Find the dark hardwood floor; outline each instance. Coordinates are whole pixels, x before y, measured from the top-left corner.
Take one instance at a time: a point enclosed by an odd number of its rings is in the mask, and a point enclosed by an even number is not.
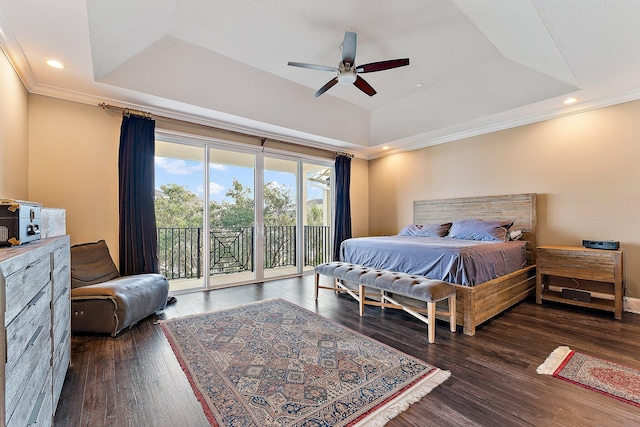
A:
[[[313,277],[307,277],[180,295],[177,303],[168,307],[160,317],[166,319],[209,311],[269,298],[283,298],[450,372],[452,377],[390,422],[388,426],[629,426],[640,425],[640,408],[546,375],[537,374],[536,369],[557,346],[566,345],[578,351],[640,369],[640,315],[624,313],[622,321],[615,321],[611,314],[573,309],[566,306],[524,302],[480,327],[474,337],[449,332],[447,323],[437,323],[435,344],[428,344],[425,325],[402,312],[367,306],[364,318],[358,316],[357,302],[347,296],[337,296],[332,291],[321,290],[318,302],[314,300]],[[187,380],[160,328],[155,323],[155,315],[113,338],[101,336],[72,336],[72,359],[55,417],[55,426],[204,426],[208,424]]]

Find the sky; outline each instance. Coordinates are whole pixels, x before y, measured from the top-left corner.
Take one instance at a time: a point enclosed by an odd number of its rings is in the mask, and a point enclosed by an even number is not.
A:
[[[155,156],[155,186],[158,190],[162,184],[177,184],[185,187],[202,199],[204,194],[203,175],[203,162]],[[254,195],[254,170],[251,168],[210,163],[210,200],[220,202],[226,200],[225,194],[232,185],[234,177],[245,187],[251,188],[251,194]],[[284,186],[295,194],[295,174],[286,172],[265,171],[265,183],[273,182],[280,186]],[[308,200],[322,198],[322,191],[314,187],[309,187],[308,194]]]

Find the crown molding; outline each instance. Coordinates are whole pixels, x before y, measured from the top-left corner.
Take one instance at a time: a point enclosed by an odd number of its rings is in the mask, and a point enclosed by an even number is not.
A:
[[[410,142],[388,151],[372,153],[366,159],[371,160],[394,154],[411,151],[477,136],[518,127],[549,120],[587,112],[620,104],[635,101],[640,99],[640,90],[635,90],[620,94],[604,97],[568,107],[531,115],[517,119],[509,120],[485,126],[481,126],[466,130],[449,134],[443,136],[424,139],[413,143]]]
[[[139,104],[122,99],[102,97],[43,85],[35,85],[28,92],[84,104],[97,105],[102,102],[145,111],[158,115],[224,130],[266,138],[328,151],[347,151],[364,160],[372,160],[390,155],[417,150],[454,141],[518,127],[553,119],[586,112],[640,99],[640,89],[612,96],[586,101],[580,104],[489,125],[475,127],[471,129],[403,144],[401,140],[394,142],[402,144],[391,150],[380,151],[371,147],[363,147],[345,142],[326,138],[245,119],[223,113],[218,114],[228,116],[232,119],[247,121],[251,125],[245,125],[206,116],[208,110],[201,108],[202,112],[195,114],[182,112],[175,110]],[[167,101],[158,99],[158,102]],[[388,145],[394,145],[393,141]]]
[[[125,100],[125,98],[104,97],[68,90],[46,85],[36,85],[29,92],[33,94],[51,97],[68,101],[97,106],[102,102],[125,108],[130,108],[147,112],[153,115],[174,119],[227,131],[245,134],[251,136],[289,143],[327,151],[348,151],[360,158],[367,156],[354,144],[350,144],[343,141],[334,140],[297,131],[229,115],[225,113],[219,113],[198,107],[188,106],[193,109],[202,110],[197,113],[188,113],[176,110],[153,106],[154,101],[161,102],[166,102],[166,100],[145,95],[150,99],[149,104],[141,104]],[[249,125],[244,125],[207,116],[208,112],[228,117],[233,120],[251,122]]]
[[[553,119],[586,112],[640,99],[640,89],[595,100],[586,101],[580,104],[489,125],[475,127],[471,129],[403,144],[401,140],[389,143],[389,145],[402,144],[393,149],[383,151],[370,147],[363,147],[343,141],[334,140],[241,118],[222,113],[232,119],[251,122],[249,126],[206,116],[208,110],[199,107],[202,111],[197,114],[130,102],[123,99],[102,97],[43,85],[36,85],[28,92],[84,104],[97,105],[102,102],[150,112],[152,114],[225,130],[309,147],[329,151],[347,151],[364,160],[371,160],[395,154],[417,150],[437,145]],[[166,101],[157,98],[158,102]],[[211,110],[210,114],[217,114]]]

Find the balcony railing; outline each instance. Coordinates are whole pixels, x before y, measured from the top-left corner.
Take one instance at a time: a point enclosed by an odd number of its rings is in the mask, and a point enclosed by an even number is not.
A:
[[[202,255],[205,242],[202,228],[158,228],[158,252],[160,273],[171,279],[183,279],[200,278],[203,274]],[[218,275],[254,271],[254,227],[215,227],[210,230],[209,267],[209,275]],[[296,235],[296,226],[264,226],[263,259],[264,269],[296,265],[297,254]],[[304,226],[304,239],[303,258],[304,266],[314,266],[331,260],[330,244],[330,226]]]

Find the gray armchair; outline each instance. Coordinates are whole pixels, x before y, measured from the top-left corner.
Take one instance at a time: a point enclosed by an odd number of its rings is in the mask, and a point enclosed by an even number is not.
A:
[[[108,333],[115,337],[122,330],[133,325],[142,319],[164,308],[167,302],[169,286],[165,277],[159,274],[150,273],[121,277],[110,255],[105,241],[101,241],[71,246],[71,328],[73,332],[90,333]]]

